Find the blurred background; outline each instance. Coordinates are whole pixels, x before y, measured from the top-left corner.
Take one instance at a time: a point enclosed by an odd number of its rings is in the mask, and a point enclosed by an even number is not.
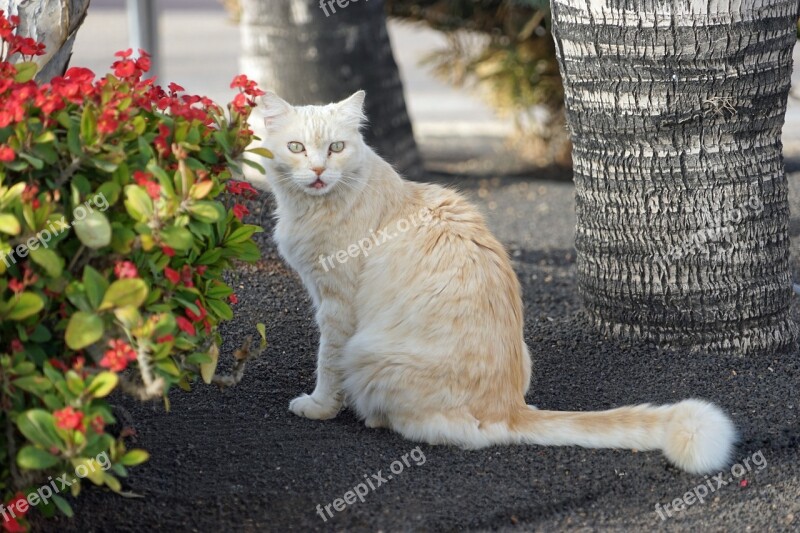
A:
[[[562,92],[549,26],[548,0],[384,0],[342,2],[346,7],[326,1],[325,10],[314,0],[139,0],[92,0],[87,18],[78,33],[71,65],[87,66],[99,74],[107,71],[115,52],[135,44],[136,18],[128,6],[153,4],[157,47],[153,52],[158,64],[158,78],[164,83],[174,81],[190,91],[223,102],[233,97],[228,82],[241,71],[297,104],[348,93],[365,84],[372,107],[367,109],[375,127],[388,122],[377,138],[392,137],[393,129],[402,129],[395,116],[407,109],[419,153],[429,173],[484,175],[525,175],[546,170],[546,177],[570,177],[569,145],[564,124]],[[364,54],[347,57],[341,51],[357,24],[383,25],[374,10],[381,9],[389,16],[386,26],[405,102],[389,101],[392,87],[375,94],[382,80],[359,79],[359,72],[370,72]],[[418,160],[406,153],[415,149],[395,134],[383,147],[379,138],[370,139],[379,152],[413,177],[419,177]],[[787,156],[800,155],[800,100],[791,97],[784,134]],[[315,79],[331,79],[331,87],[309,87]],[[389,121],[380,115],[389,104],[395,107]],[[378,46],[380,42],[356,42],[354,46]],[[139,26],[146,25],[146,17],[139,17]],[[372,36],[377,41],[383,38],[378,32]]]

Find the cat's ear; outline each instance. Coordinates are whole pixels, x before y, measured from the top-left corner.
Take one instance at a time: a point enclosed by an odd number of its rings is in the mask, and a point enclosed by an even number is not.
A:
[[[260,105],[259,107],[267,128],[270,128],[278,118],[289,113],[292,109],[291,105],[280,97],[275,93],[271,91],[267,91],[261,98]]]
[[[364,110],[364,103],[366,94],[364,90],[359,90],[346,99],[339,102],[336,105],[341,114],[351,125],[357,129],[361,127],[367,120]]]

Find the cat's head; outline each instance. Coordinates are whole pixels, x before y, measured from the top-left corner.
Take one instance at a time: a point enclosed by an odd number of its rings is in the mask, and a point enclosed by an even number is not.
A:
[[[270,171],[268,178],[274,187],[299,191],[314,196],[322,196],[343,187],[352,188],[357,174],[363,163],[366,148],[360,130],[366,119],[363,110],[365,91],[359,91],[343,101],[322,106],[293,106],[272,92],[268,92],[262,99],[261,110],[265,120],[266,132],[263,145],[273,153],[274,159],[269,162]]]

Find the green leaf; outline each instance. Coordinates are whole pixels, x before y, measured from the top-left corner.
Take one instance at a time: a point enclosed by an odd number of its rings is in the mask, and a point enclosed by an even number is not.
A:
[[[18,83],[22,83],[30,81],[35,75],[38,70],[37,64],[29,61],[30,62],[21,62],[14,65],[15,66],[17,73],[13,80]]]
[[[33,409],[25,412],[18,416],[16,420],[17,427],[26,438],[33,443],[41,446],[46,449],[53,447],[63,449],[63,443],[56,430],[54,420],[52,414],[41,409]]]
[[[243,225],[235,230],[229,235],[225,241],[227,243],[242,243],[246,241],[255,233],[263,231],[259,226],[251,225]]]
[[[103,336],[104,330],[104,324],[101,317],[93,313],[88,313],[81,311],[77,311],[71,317],[66,329],[65,338],[67,346],[74,350],[78,350],[86,347],[98,341]]]
[[[121,193],[121,188],[116,182],[112,181],[107,181],[98,187],[96,194],[101,196],[106,199],[106,202],[110,205],[114,205],[118,200]]]
[[[206,303],[209,310],[210,311],[217,316],[225,320],[231,320],[233,317],[233,313],[230,307],[224,302],[217,300],[208,299]]]
[[[264,167],[258,163],[250,159],[246,158],[242,158],[241,163],[252,168],[253,168],[262,174],[263,174],[267,173]]]
[[[100,306],[100,310],[109,309],[115,307],[120,307],[129,306],[138,307],[146,300],[148,292],[147,286],[144,280],[137,278],[132,278],[114,281],[109,287],[105,294],[102,302]]]
[[[96,137],[96,133],[97,119],[92,105],[86,105],[83,110],[82,117],[81,115],[80,132],[81,136],[86,144],[93,144]]]
[[[9,311],[5,314],[5,318],[11,320],[20,321],[36,314],[44,308],[44,301],[38,294],[31,292],[24,292],[19,295],[11,297]]]
[[[15,215],[8,213],[2,213],[0,216],[0,232],[10,235],[18,235],[21,231],[21,226],[18,220]]]
[[[16,379],[12,382],[14,386],[18,388],[34,394],[38,396],[41,396],[52,388],[52,384],[48,379],[40,375],[34,375],[32,376],[27,376]]]
[[[31,445],[26,445],[17,453],[17,463],[20,467],[31,470],[35,469],[39,470],[49,468],[59,463],[58,458],[46,451]]]
[[[106,246],[111,243],[112,229],[107,217],[101,212],[96,210],[89,213],[82,219],[74,221],[73,225],[76,233],[81,242],[90,249],[97,249]]]
[[[119,379],[116,373],[107,371],[104,371],[95,376],[87,390],[93,398],[101,398],[106,396],[111,393],[118,383]]]
[[[273,153],[269,150],[263,147],[257,147],[246,150],[246,152],[254,153],[263,157],[271,159],[274,157]]]
[[[52,500],[58,509],[66,516],[70,518],[74,516],[74,512],[69,504],[66,499],[57,494],[52,495]]]
[[[127,452],[119,461],[125,466],[135,466],[140,464],[148,460],[150,456],[148,452],[142,449],[134,449]]]
[[[148,222],[153,214],[153,203],[146,191],[137,185],[129,185],[125,187],[126,200],[124,204],[129,214],[136,220],[140,222]]]
[[[211,384],[218,363],[219,355],[219,350],[216,344],[212,344],[208,351],[208,355],[210,358],[209,362],[200,365],[201,377],[206,384]]]
[[[30,256],[32,260],[43,268],[51,278],[57,278],[61,276],[63,269],[63,259],[56,253],[52,250],[43,248],[30,249]]]
[[[204,201],[197,201],[188,207],[188,211],[192,214],[193,217],[202,222],[209,223],[216,222],[220,217],[220,213],[216,206],[216,202]]]
[[[183,227],[171,226],[161,230],[161,238],[164,243],[176,250],[183,251],[189,250],[192,246],[194,242],[194,238],[190,231]]]
[[[87,265],[84,269],[83,276],[83,283],[90,305],[95,309],[99,306],[108,287],[108,281],[96,270],[90,266]]]
[[[260,346],[263,350],[267,345],[266,335],[265,324],[261,323],[257,323],[256,328],[261,338],[261,341]]]

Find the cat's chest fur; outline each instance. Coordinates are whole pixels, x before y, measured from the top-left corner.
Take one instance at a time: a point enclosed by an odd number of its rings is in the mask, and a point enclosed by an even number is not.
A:
[[[300,276],[309,292],[315,305],[319,305],[322,298],[330,291],[354,293],[361,264],[363,258],[349,256],[345,262],[339,262],[335,257],[340,250],[345,250],[359,238],[359,229],[355,226],[353,219],[339,218],[335,220],[322,216],[313,216],[299,217],[294,214],[279,214],[274,233],[274,238],[280,254]]]

